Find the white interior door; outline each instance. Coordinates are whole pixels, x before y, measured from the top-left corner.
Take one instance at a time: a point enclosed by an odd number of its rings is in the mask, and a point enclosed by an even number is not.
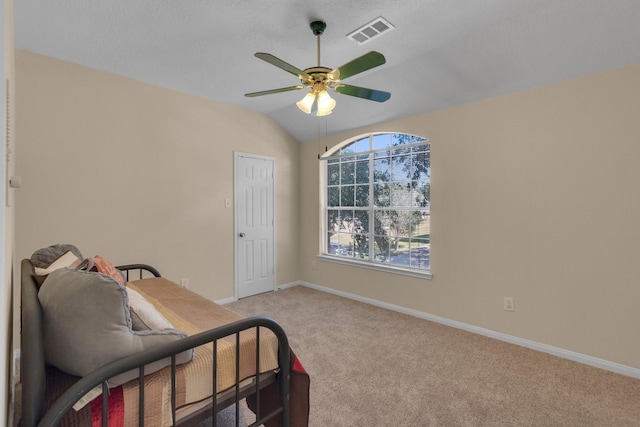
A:
[[[247,154],[235,153],[235,235],[236,261],[236,296],[240,298],[275,290],[275,159]]]

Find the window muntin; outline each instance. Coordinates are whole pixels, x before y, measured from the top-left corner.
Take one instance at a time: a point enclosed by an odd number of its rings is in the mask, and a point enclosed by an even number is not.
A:
[[[428,139],[407,134],[386,133],[369,135],[351,142],[330,156],[323,159],[326,188],[325,199],[323,233],[325,237],[324,254],[337,257],[422,272],[428,272],[430,267],[430,147]]]

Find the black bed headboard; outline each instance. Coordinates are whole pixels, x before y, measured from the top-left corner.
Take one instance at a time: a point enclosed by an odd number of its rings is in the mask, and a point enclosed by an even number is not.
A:
[[[23,259],[21,265],[21,352],[20,375],[22,386],[21,415],[21,427],[35,427],[43,416],[44,410],[45,382],[46,381],[42,322],[43,314],[38,298],[38,288],[32,273],[32,263],[27,259]]]

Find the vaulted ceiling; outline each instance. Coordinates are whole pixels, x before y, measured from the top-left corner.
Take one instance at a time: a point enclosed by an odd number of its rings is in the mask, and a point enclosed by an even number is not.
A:
[[[320,125],[328,134],[431,111],[612,68],[640,62],[640,0],[322,0],[236,1],[194,0],[20,0],[15,2],[15,47],[266,114],[301,142],[316,139]],[[305,115],[294,104],[306,94],[306,89],[252,98],[244,97],[245,93],[296,85],[298,78],[253,56],[255,52],[267,52],[301,69],[317,65],[316,38],[308,27],[312,20],[324,20],[328,26],[321,40],[321,65],[333,69],[369,51],[380,51],[386,58],[385,64],[350,78],[345,83],[391,92],[391,99],[382,103],[331,93],[338,104],[331,115],[321,118]],[[383,17],[396,28],[360,45],[346,38],[347,34],[378,17]]]

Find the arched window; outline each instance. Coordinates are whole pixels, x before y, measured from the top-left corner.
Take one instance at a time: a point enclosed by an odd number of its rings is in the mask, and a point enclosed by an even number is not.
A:
[[[322,157],[323,182],[324,192],[322,203],[323,215],[323,254],[328,259],[337,261],[362,263],[384,269],[399,270],[428,275],[430,266],[430,146],[427,138],[401,133],[375,133],[340,144],[337,149]]]

